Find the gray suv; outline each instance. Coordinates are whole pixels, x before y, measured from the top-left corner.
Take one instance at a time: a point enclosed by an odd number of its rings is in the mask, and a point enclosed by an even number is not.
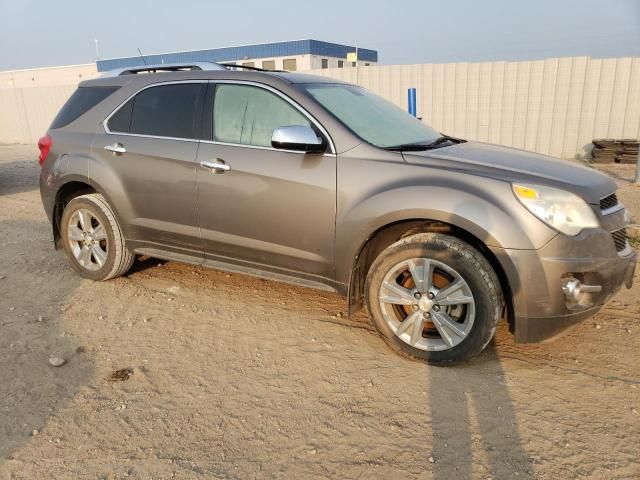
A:
[[[55,245],[65,250],[72,268],[85,278],[103,281],[127,273],[137,254],[189,263],[337,292],[348,297],[350,314],[366,305],[383,339],[399,354],[437,364],[456,362],[478,353],[490,342],[499,319],[506,318],[517,342],[539,342],[595,314],[622,285],[631,286],[637,257],[626,239],[627,213],[616,197],[614,181],[592,169],[521,150],[473,142],[443,135],[386,101],[359,87],[322,77],[276,72],[229,69],[214,64],[149,67],[118,71],[80,84],[39,143],[42,203],[52,224]]]

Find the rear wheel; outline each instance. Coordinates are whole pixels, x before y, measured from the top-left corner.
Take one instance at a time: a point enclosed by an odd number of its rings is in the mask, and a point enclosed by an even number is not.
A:
[[[464,360],[479,353],[486,346],[493,336],[502,311],[503,301],[499,281],[487,260],[475,249],[457,238],[437,233],[421,233],[404,238],[385,249],[372,264],[367,278],[366,291],[367,304],[377,328],[387,343],[400,354],[435,364],[450,363]]]
[[[112,210],[102,195],[98,194],[89,194],[77,197],[70,201],[65,208],[62,216],[60,230],[65,251],[72,267],[83,277],[99,281],[107,280],[125,274],[131,267],[135,257],[126,247],[123,234],[116,220]]]

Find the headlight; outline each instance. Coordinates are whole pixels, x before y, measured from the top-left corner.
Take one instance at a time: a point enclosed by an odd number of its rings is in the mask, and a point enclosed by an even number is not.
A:
[[[590,206],[580,197],[570,192],[546,186],[525,184],[512,184],[513,191],[520,202],[534,215],[551,227],[569,236],[576,235],[586,228],[600,227],[596,216]]]

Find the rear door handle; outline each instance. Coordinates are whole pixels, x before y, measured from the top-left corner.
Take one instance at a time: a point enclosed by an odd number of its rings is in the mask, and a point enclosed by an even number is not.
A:
[[[113,153],[113,155],[126,153],[126,149],[123,145],[119,143],[114,143],[116,144],[104,146],[104,149]]]
[[[231,167],[225,163],[222,159],[217,158],[212,161],[204,161],[200,162],[201,166],[210,170],[215,173],[224,173],[232,169]]]

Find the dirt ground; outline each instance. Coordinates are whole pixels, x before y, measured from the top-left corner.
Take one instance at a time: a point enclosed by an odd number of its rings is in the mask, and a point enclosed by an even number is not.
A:
[[[1,146],[0,151],[0,479],[222,478],[503,479],[547,478],[640,479],[640,278],[632,290],[619,293],[603,312],[553,343],[517,346],[503,324],[489,348],[472,362],[453,368],[437,368],[405,360],[390,352],[365,318],[345,319],[345,301],[337,295],[184,265],[151,260],[139,263],[128,276],[101,284],[81,279],[68,268],[63,253],[53,251],[49,227],[38,196],[36,146]],[[620,195],[638,219],[640,215],[640,188],[631,186],[633,167],[608,167],[623,190]],[[49,365],[50,355],[62,356],[68,362],[58,369]],[[111,378],[121,368],[130,371],[119,375],[124,382]]]

